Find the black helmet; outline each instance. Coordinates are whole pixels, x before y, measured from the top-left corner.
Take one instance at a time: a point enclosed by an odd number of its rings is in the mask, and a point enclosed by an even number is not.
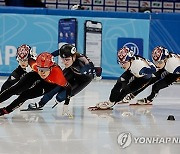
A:
[[[76,52],[76,50],[75,46],[74,46],[70,44],[65,44],[59,49],[59,53],[61,58],[65,58],[73,56]]]

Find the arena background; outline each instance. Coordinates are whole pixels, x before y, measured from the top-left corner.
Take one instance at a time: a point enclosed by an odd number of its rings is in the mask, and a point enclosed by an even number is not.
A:
[[[160,45],[167,47],[171,51],[179,53],[180,48],[179,44],[180,40],[179,36],[180,32],[179,28],[180,22],[180,13],[153,13],[147,14],[143,13],[111,12],[105,12],[82,10],[75,11],[44,8],[35,8],[13,7],[2,7],[0,9],[0,68],[0,75],[8,75],[18,66],[15,57],[16,49],[20,44],[25,43],[31,45],[36,52],[39,53],[43,51],[47,51],[52,52],[58,48],[58,20],[65,18],[77,18],[77,34],[78,32],[77,41],[77,48],[79,52],[84,53],[84,24],[86,20],[90,20],[97,21],[102,23],[102,54],[101,65],[103,69],[103,78],[117,78],[123,71],[117,63],[116,54],[118,49],[125,44],[128,44],[136,52],[138,51],[141,55],[149,59],[151,51],[155,46]]]

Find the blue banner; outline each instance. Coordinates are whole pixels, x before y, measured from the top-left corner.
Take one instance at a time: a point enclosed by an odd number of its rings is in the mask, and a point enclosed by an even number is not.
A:
[[[154,47],[158,46],[162,46],[166,47],[169,51],[172,51],[176,53],[180,53],[180,43],[179,45],[180,39],[180,31],[179,27],[180,25],[180,21],[176,19],[172,20],[174,21],[170,20],[151,20],[150,28],[151,26],[150,33],[149,44],[150,48],[149,57],[151,57],[151,51],[152,51]]]
[[[118,45],[117,50],[118,50],[124,46],[126,46],[130,48],[134,53],[134,54],[143,56],[143,39],[139,38],[118,38]]]
[[[29,45],[38,53],[45,51],[52,52],[58,48],[58,23],[60,19],[64,19],[64,16],[43,15],[9,14],[0,14],[0,32],[0,74],[8,74],[12,72],[18,65],[15,56],[16,52],[16,48],[20,45],[25,43]],[[139,19],[101,18],[96,18],[96,21],[102,22],[102,59],[103,77],[107,77],[111,78],[120,76],[123,71],[118,65],[116,61],[117,46],[118,42],[117,41],[119,37],[129,38],[133,38],[137,39],[142,38],[143,40],[143,50],[147,52],[148,46],[149,25],[149,21],[144,19]],[[84,24],[86,20],[94,20],[94,17],[76,17],[78,27],[77,32],[77,48],[80,53],[84,53]],[[66,16],[66,18],[75,18],[70,16]]]

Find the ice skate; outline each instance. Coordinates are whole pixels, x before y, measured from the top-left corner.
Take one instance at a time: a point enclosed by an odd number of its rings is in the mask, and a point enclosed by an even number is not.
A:
[[[4,108],[0,108],[0,116],[3,116],[4,114],[8,114],[7,110]]]
[[[140,99],[136,101],[138,102],[130,104],[131,105],[152,105],[152,102],[148,100],[146,99],[148,98],[142,98],[144,99]]]
[[[43,110],[43,107],[42,109],[43,106],[39,106],[39,103],[31,103],[29,104],[27,109],[22,109],[19,111],[36,111]]]
[[[97,110],[113,110],[113,108],[112,108],[114,105],[114,103],[109,101],[104,101],[106,102],[101,102],[96,104],[96,106],[89,107],[88,110],[92,111]]]
[[[122,101],[121,101],[116,104],[125,104],[129,103],[129,101],[133,99],[135,96],[134,95],[130,93],[131,94],[128,94],[124,97]]]

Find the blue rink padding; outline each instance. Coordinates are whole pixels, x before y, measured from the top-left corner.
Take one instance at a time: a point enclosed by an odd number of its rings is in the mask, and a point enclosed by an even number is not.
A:
[[[0,7],[0,30],[0,75],[8,75],[18,66],[15,57],[15,50],[21,43],[27,43],[35,49],[37,53],[44,51],[52,52],[58,48],[58,20],[64,18],[76,18],[78,23],[77,49],[80,53],[84,53],[84,24],[86,20],[92,20],[102,22],[102,64],[101,66],[103,70],[102,75],[103,78],[111,79],[115,79],[121,75],[124,71],[117,63],[117,50],[118,38],[125,38],[143,39],[143,56],[146,58],[151,59],[150,55],[153,48],[158,45],[162,45],[166,47],[170,50],[179,53],[180,49],[180,37],[179,39],[180,32],[179,28],[180,22],[180,14],[176,13],[153,13],[149,14],[145,13],[107,12],[81,10],[65,10],[42,8],[7,7]]]
[[[150,33],[149,42],[149,46],[150,52],[156,46],[160,45],[165,47],[170,51],[172,51],[176,53],[180,53],[180,44],[177,42],[180,42],[180,28],[179,30],[180,22],[180,14],[174,14],[176,13],[170,14],[170,13],[168,14],[152,14],[152,19],[150,23]]]

